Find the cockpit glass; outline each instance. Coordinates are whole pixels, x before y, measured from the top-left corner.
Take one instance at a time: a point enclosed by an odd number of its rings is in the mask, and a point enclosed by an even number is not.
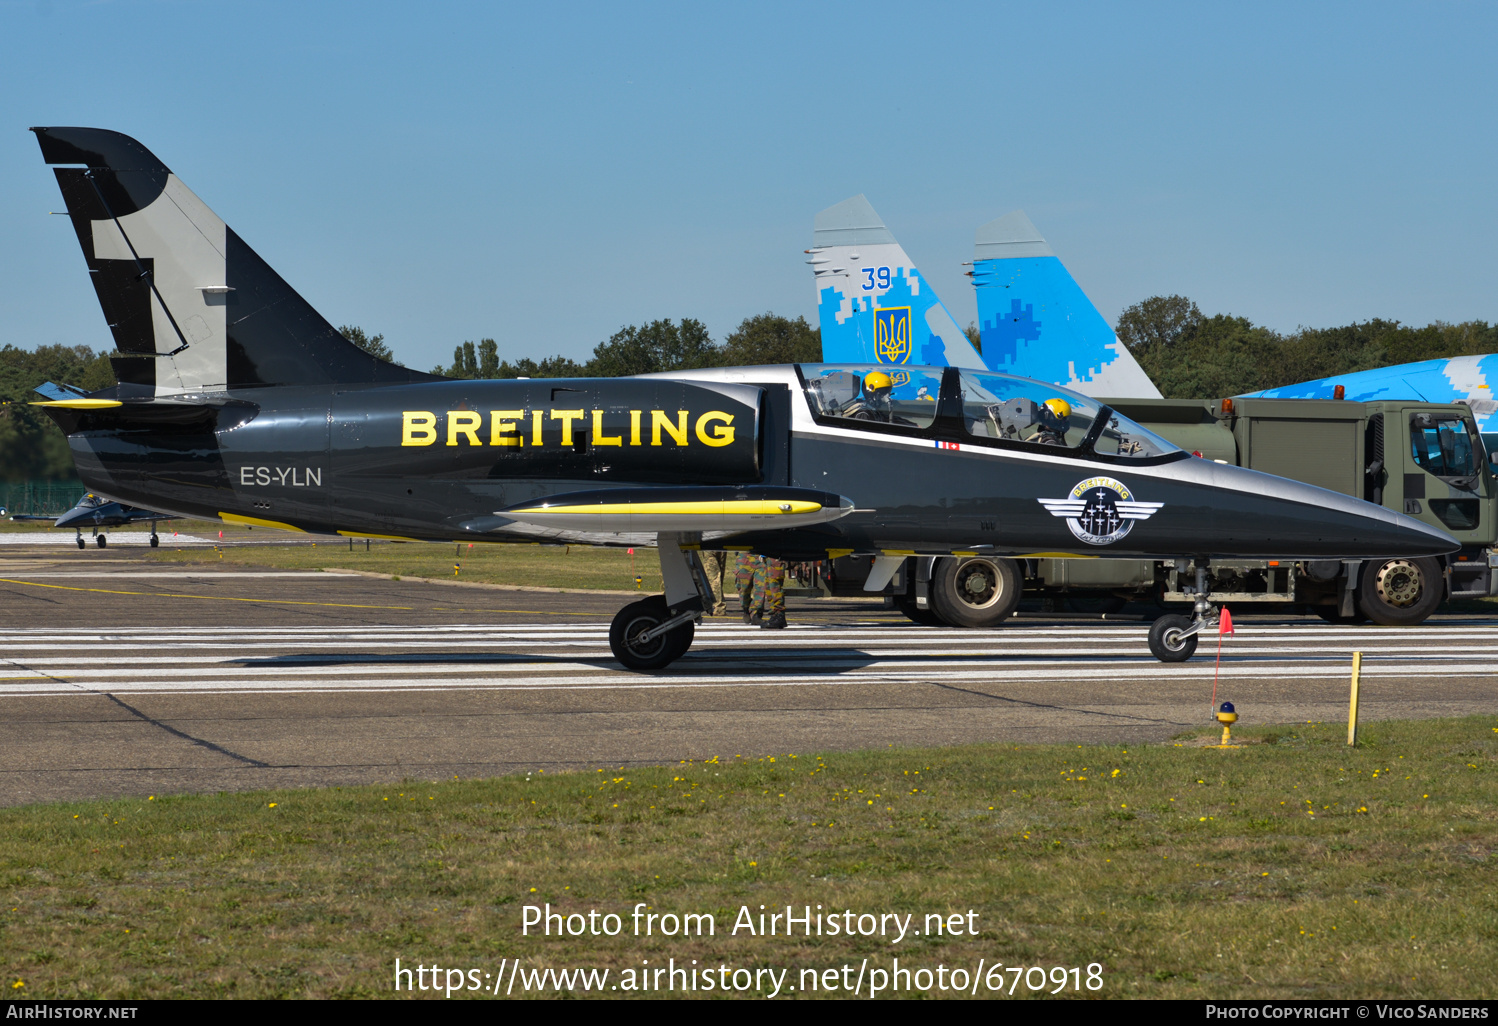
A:
[[[1137,458],[1157,456],[1180,451],[1178,447],[1109,409],[1103,422],[1097,423],[1105,408],[1096,400],[1071,391],[1029,379],[963,370],[960,375],[964,427],[970,435],[979,438],[1019,441],[1076,449],[1092,436],[1092,452],[1104,455]]]
[[[1411,415],[1411,437],[1413,456],[1416,463],[1430,473],[1442,478],[1467,478],[1478,476],[1481,449],[1471,436],[1464,418],[1423,413]]]
[[[875,365],[802,365],[801,369],[807,384],[807,396],[813,410],[821,416],[849,421],[849,426],[880,424],[914,428],[928,428],[935,422],[942,374],[939,368],[900,368]]]

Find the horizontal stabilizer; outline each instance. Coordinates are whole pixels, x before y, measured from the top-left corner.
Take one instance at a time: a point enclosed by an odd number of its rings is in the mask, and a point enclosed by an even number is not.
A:
[[[83,397],[89,395],[86,391],[71,385],[55,383],[48,381],[36,386],[33,390],[49,400],[64,400]]]
[[[731,531],[797,528],[836,520],[854,511],[853,503],[845,497],[807,489],[756,486],[743,488],[701,487],[626,488],[562,494],[539,502],[523,503],[496,513],[511,520],[538,526],[617,533],[630,532]]]

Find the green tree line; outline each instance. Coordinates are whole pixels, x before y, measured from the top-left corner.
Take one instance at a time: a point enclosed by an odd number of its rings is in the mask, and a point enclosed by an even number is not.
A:
[[[117,383],[107,357],[85,346],[44,345],[28,351],[8,344],[0,349],[0,480],[63,480],[77,477],[66,438],[48,416],[28,403],[42,398],[32,390],[46,381],[72,384],[93,392]]]
[[[821,361],[820,332],[800,317],[793,320],[769,312],[747,318],[720,343],[715,342],[702,322],[686,317],[677,322],[667,319],[623,327],[594,348],[592,358],[582,363],[558,354],[538,361],[526,356],[512,362],[499,359],[497,342],[491,337],[457,346],[452,365],[433,368],[433,373],[452,378],[493,378],[611,377],[718,366],[738,366]]]
[[[1178,295],[1151,297],[1124,310],[1115,331],[1166,398],[1216,398],[1380,367],[1441,358],[1498,352],[1498,326],[1480,320],[1453,324],[1437,321],[1423,327],[1406,326],[1396,321],[1375,319],[1332,328],[1300,328],[1286,335],[1231,314],[1204,315],[1192,300]]]

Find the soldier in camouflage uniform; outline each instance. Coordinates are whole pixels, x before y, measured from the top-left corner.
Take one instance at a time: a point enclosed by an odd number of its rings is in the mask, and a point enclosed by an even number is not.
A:
[[[708,615],[717,616],[725,615],[727,611],[723,592],[727,552],[714,550],[702,550],[700,554],[702,565],[712,593],[713,605]]]
[[[757,556],[746,552],[740,552],[736,561],[736,583],[746,624],[757,623],[766,629],[781,629],[786,626],[784,596],[785,562],[778,559]]]

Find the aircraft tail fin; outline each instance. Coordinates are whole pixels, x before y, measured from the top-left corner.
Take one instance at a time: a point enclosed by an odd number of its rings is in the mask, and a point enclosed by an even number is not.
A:
[[[1016,211],[978,227],[976,234],[973,279],[976,292],[983,357],[991,369],[1056,383],[1095,396],[1157,398],[1159,391],[1022,211]]]
[[[983,361],[934,292],[862,194],[821,211],[815,218],[813,247],[807,251],[817,287],[824,363],[869,363],[983,367]]]
[[[120,133],[94,128],[46,127],[32,129],[58,182],[119,354],[112,360],[121,383],[147,387],[159,394],[221,391],[229,388],[277,385],[388,383],[428,380],[431,376],[376,359],[346,340],[142,144]]]

